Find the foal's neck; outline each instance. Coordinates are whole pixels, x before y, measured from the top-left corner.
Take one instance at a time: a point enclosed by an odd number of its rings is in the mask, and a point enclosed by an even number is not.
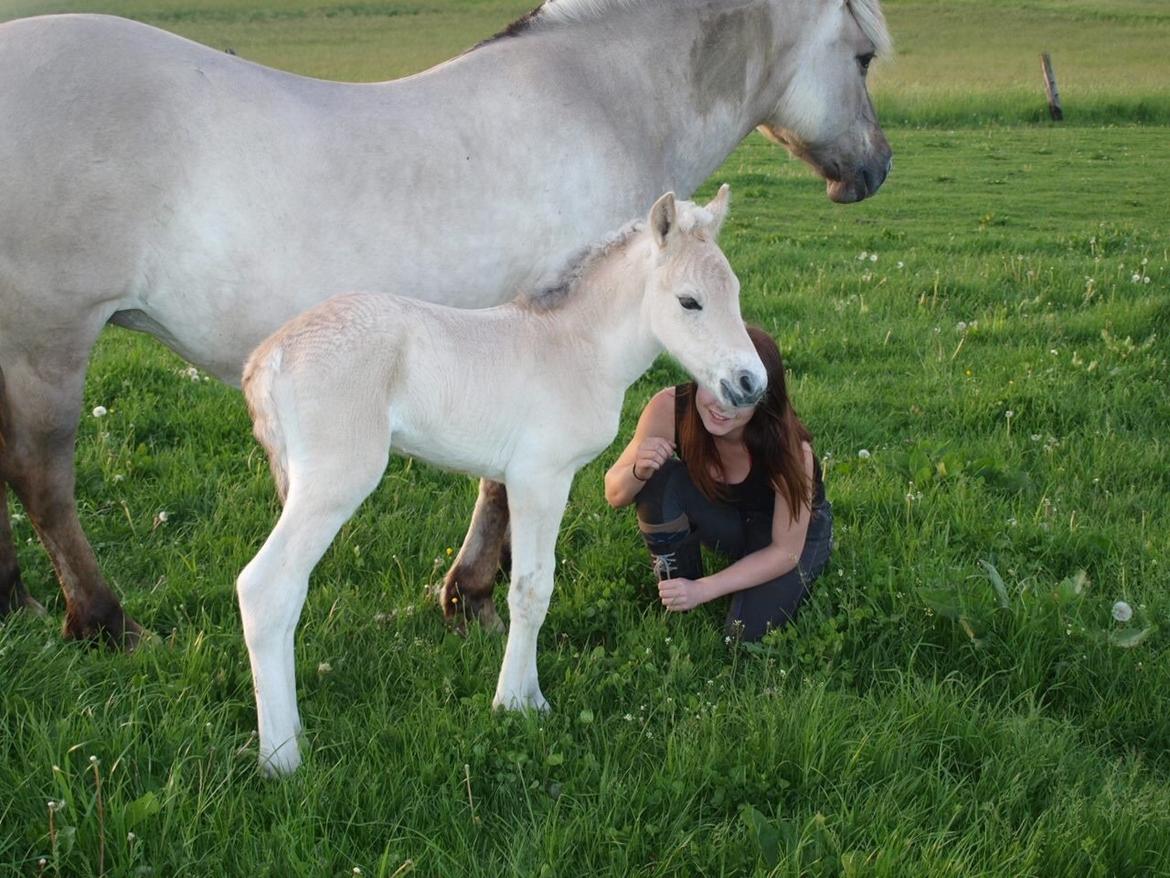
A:
[[[649,248],[654,246],[647,232],[643,230],[587,269],[577,281],[562,307],[549,316],[558,323],[557,332],[578,355],[580,368],[607,381],[622,393],[652,364],[663,348],[650,329],[645,301],[650,273]]]

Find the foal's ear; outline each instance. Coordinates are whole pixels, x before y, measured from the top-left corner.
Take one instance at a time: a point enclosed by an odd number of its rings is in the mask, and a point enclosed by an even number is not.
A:
[[[676,204],[674,192],[667,192],[658,199],[651,208],[649,216],[649,223],[655,241],[659,248],[665,248],[668,236],[676,226]]]
[[[711,213],[715,221],[709,227],[713,236],[717,237],[728,213],[730,197],[730,186],[724,182],[720,187],[715,197],[707,204],[705,209]]]

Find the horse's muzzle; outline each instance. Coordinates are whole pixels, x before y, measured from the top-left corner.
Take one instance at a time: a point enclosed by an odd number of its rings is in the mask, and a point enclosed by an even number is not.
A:
[[[889,174],[893,164],[892,154],[887,154],[884,161],[860,166],[847,178],[827,181],[827,192],[829,199],[836,203],[852,203],[860,201],[875,194]]]

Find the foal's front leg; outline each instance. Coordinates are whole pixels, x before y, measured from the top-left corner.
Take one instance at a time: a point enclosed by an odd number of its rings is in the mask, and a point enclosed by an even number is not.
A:
[[[545,618],[554,583],[555,545],[573,476],[570,471],[543,474],[527,473],[520,477],[508,476],[508,498],[512,524],[512,565],[508,601],[510,613],[509,633],[493,706],[514,709],[534,708],[549,709],[540,689],[536,663],[537,636]]]

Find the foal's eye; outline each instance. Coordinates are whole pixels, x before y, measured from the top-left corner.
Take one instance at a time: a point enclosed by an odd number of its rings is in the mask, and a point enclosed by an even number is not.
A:
[[[679,302],[684,309],[694,311],[702,310],[702,306],[695,298],[688,296],[683,296],[678,299]]]
[[[863,72],[867,72],[870,65],[874,58],[874,53],[868,53],[857,56],[857,60]]]

